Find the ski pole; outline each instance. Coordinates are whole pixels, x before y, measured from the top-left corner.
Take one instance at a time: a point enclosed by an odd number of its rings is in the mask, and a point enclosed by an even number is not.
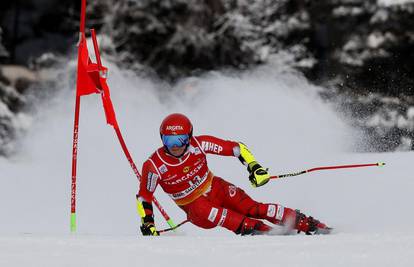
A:
[[[173,227],[168,228],[157,231],[160,234],[170,231],[174,230],[186,223],[190,221],[188,220],[186,220]]]
[[[317,167],[302,171],[294,173],[283,174],[281,175],[271,176],[270,179],[278,179],[288,177],[296,176],[315,171],[326,170],[338,169],[351,168],[371,167],[374,166],[380,166],[380,167],[385,165],[385,163],[381,162],[377,162],[379,163],[365,164],[349,165],[329,166],[321,167]]]

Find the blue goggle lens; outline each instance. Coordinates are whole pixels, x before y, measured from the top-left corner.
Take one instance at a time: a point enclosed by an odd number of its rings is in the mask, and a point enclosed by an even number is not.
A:
[[[169,148],[175,147],[179,147],[190,144],[189,143],[189,135],[163,135],[162,137],[162,141],[165,146]]]

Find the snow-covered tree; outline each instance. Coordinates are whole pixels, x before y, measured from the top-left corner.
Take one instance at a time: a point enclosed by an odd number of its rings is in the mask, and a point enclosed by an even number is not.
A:
[[[3,58],[8,56],[8,53],[4,46],[3,47],[2,40],[2,30],[0,26],[0,58]]]
[[[253,2],[241,0],[235,1],[223,0],[205,1],[199,0],[187,1],[183,0],[167,1],[148,0],[144,1],[132,1],[124,0],[120,1],[108,0],[113,12],[110,17],[106,31],[113,39],[116,49],[120,54],[120,59],[136,69],[141,69],[142,65],[151,67],[155,72],[164,77],[175,78],[186,75],[198,70],[209,70],[226,67],[243,68],[255,64],[266,62],[272,54],[276,53],[283,49],[290,50],[298,61],[309,57],[305,45],[309,38],[304,33],[310,28],[309,17],[302,5],[287,0],[279,1],[258,0]]]

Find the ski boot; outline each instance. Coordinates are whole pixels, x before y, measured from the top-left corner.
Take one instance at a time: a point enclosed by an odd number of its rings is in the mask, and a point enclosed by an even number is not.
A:
[[[243,236],[246,235],[263,235],[268,234],[269,231],[273,228],[265,224],[261,221],[248,218],[245,218],[235,233]]]
[[[302,213],[298,210],[296,210],[296,220],[295,227],[294,227],[297,231],[298,233],[303,232],[307,235],[322,234],[330,234],[332,230],[333,229],[329,227],[325,224],[317,220],[310,216],[308,217],[304,214]]]

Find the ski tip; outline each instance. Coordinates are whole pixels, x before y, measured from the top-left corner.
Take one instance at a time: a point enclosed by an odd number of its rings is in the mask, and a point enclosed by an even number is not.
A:
[[[387,164],[383,162],[378,162],[380,163],[376,163],[378,164],[376,165],[381,167],[386,165]]]

